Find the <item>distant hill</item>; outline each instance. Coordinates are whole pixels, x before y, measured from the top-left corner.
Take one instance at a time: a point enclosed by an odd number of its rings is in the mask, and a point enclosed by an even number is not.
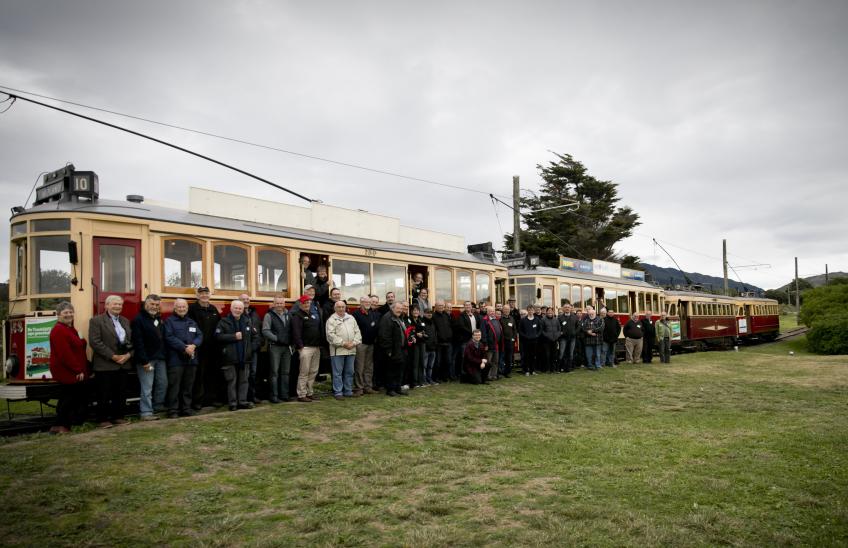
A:
[[[802,279],[807,281],[814,287],[819,287],[825,285],[825,273],[808,277]],[[841,278],[848,277],[848,273],[839,271],[840,272],[830,272],[827,277],[831,280],[837,278]],[[792,284],[792,281],[776,289],[779,291],[786,291],[787,287]],[[790,289],[794,290],[794,286]]]
[[[667,268],[645,263],[640,263],[640,268],[645,271],[652,281],[660,285],[665,286],[685,285],[686,284],[683,274],[675,268]],[[712,288],[721,290],[723,287],[723,278],[699,273],[685,272],[693,283],[702,285],[706,289]],[[755,291],[762,292],[762,289],[754,285],[741,283],[737,280],[729,279],[728,284],[729,288],[738,291]]]

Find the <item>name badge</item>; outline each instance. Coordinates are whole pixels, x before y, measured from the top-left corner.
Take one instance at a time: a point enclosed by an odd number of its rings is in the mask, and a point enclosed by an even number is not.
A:
[[[188,330],[191,333],[195,333],[196,331],[196,327],[189,327]]]
[[[371,324],[372,327],[375,326],[375,322],[372,321]]]
[[[532,328],[536,328],[536,324],[532,324]]]
[[[565,321],[563,321],[562,324],[564,326],[568,323]]]
[[[159,323],[159,321],[157,318],[155,321],[154,319],[154,323],[153,321],[155,327],[158,327]]]
[[[508,324],[506,324],[510,327],[513,327],[513,323],[512,322],[508,322]]]
[[[314,319],[318,319],[317,318],[314,314],[310,316],[312,317],[310,318]]]

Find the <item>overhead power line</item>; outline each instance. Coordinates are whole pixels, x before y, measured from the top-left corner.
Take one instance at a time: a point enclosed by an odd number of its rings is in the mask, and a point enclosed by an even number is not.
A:
[[[51,109],[122,131],[175,149],[206,160],[244,175],[265,183],[271,186],[284,191],[308,202],[312,202],[316,201],[296,192],[258,176],[229,164],[160,139],[120,126],[58,107],[37,101],[29,98],[16,95],[8,92],[3,92],[14,98],[18,99]]]
[[[332,159],[273,146],[205,131],[159,121],[143,117],[85,104],[0,85],[0,89],[8,90],[12,92],[25,94],[45,99],[131,119],[227,141],[287,154],[299,157],[369,172],[453,189],[481,194],[489,196],[490,192],[482,190],[445,183],[429,179],[416,177],[390,171]],[[498,195],[505,198],[508,196]]]

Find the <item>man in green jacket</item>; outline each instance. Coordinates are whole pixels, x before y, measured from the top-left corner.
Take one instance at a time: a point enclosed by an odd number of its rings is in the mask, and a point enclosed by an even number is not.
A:
[[[668,321],[666,312],[661,312],[661,316],[660,321],[655,324],[656,337],[659,355],[660,355],[661,363],[670,363],[671,345],[672,331]]]

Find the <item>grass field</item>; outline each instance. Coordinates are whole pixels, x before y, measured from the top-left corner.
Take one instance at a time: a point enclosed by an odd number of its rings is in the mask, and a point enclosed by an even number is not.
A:
[[[489,386],[447,385],[418,390],[409,398],[374,396],[341,402],[326,399],[314,404],[263,405],[253,411],[225,412],[56,437],[42,434],[10,439],[0,446],[0,491],[6,495],[0,538],[5,546],[228,545],[412,545],[416,546],[493,545],[845,546],[848,542],[848,357],[808,356],[798,340],[731,351],[675,356],[671,365],[627,366],[601,372],[512,378]]]

